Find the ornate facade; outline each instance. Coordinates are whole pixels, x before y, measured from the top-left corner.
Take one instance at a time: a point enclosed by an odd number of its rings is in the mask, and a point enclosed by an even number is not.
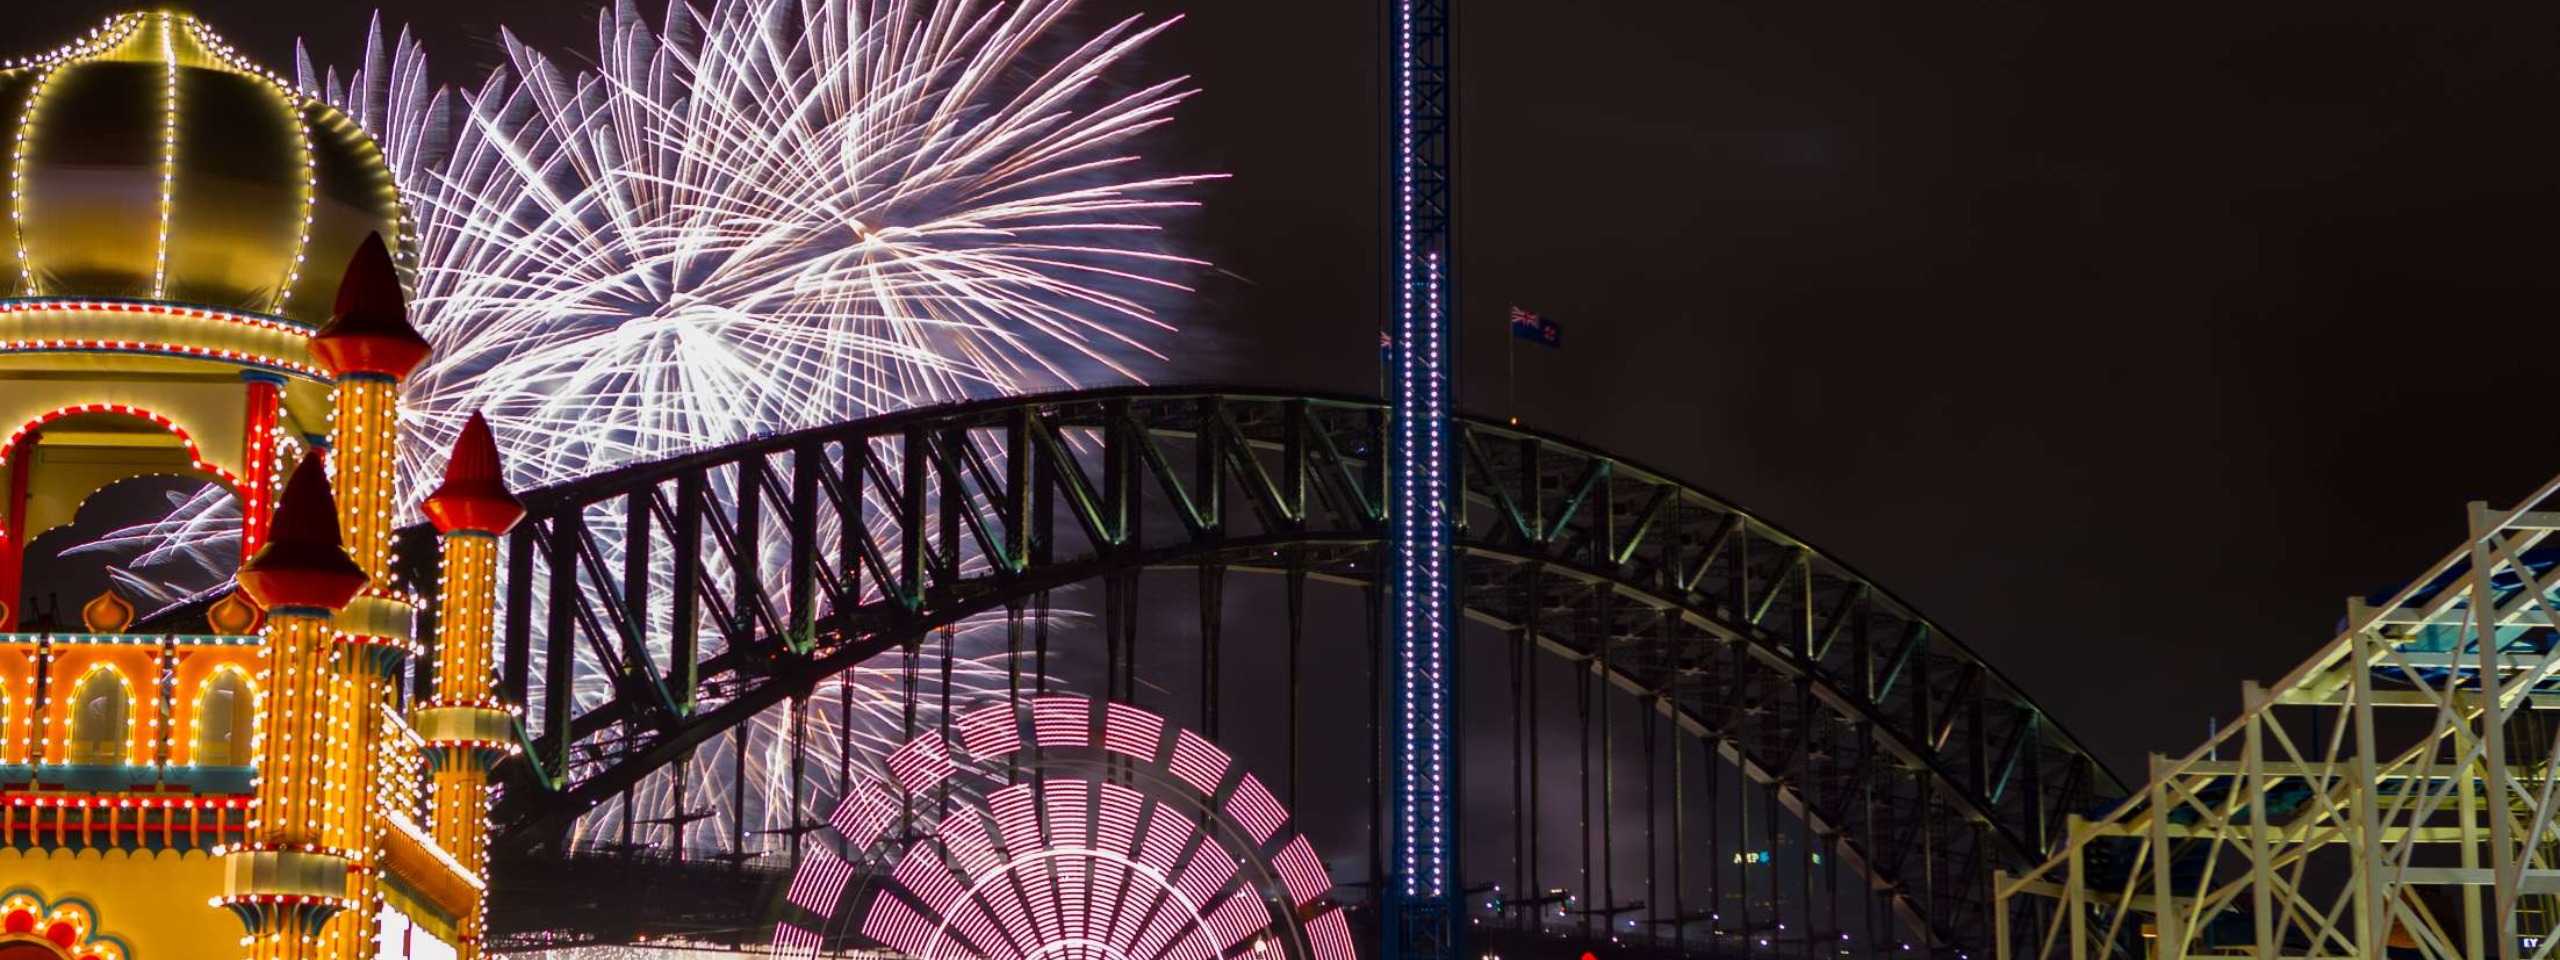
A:
[[[0,633],[0,960],[238,957],[347,959],[478,956],[489,770],[514,748],[516,719],[489,683],[494,543],[521,512],[498,479],[497,452],[484,424],[466,432],[443,487],[417,504],[447,533],[444,642],[422,663],[413,599],[392,575],[392,528],[414,503],[395,486],[401,383],[430,353],[406,317],[398,191],[373,141],[342,114],[241,58],[193,17],[157,12],[117,16],[74,44],[0,66],[0,123],[7,131],[7,231],[0,238]],[[41,625],[22,608],[26,548],[109,484],[149,474],[203,478],[228,488],[241,506],[239,587],[175,611],[140,611],[111,592],[82,608],[79,628]],[[434,696],[404,701],[413,670],[432,673]]]

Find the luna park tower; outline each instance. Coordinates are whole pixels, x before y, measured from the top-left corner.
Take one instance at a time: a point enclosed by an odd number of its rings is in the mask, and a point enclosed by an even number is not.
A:
[[[513,750],[515,717],[491,684],[496,540],[521,517],[484,421],[464,429],[441,487],[416,501],[396,484],[402,384],[432,353],[407,316],[402,200],[375,142],[344,115],[241,57],[205,25],[180,12],[121,14],[66,46],[0,65],[0,125],[5,125],[7,231],[0,235],[0,572],[0,960],[360,960],[480,956],[491,770]],[[164,611],[142,610],[112,589],[71,613],[30,610],[24,582],[39,537],[69,525],[103,488],[155,474],[199,478],[224,487],[237,501],[240,567],[234,585]],[[439,643],[421,643],[416,599],[394,575],[394,524],[415,509],[444,533]]]

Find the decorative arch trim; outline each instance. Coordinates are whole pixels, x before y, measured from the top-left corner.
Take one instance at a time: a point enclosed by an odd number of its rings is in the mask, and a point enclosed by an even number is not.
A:
[[[17,887],[0,893],[0,957],[14,960],[13,947],[34,947],[53,950],[51,955],[69,960],[132,960],[134,954],[122,938],[101,933],[100,914],[88,901],[77,898],[50,900],[32,887]]]
[[[182,762],[189,765],[205,765],[203,731],[210,718],[208,698],[226,678],[236,678],[248,699],[245,709],[235,705],[235,723],[230,733],[232,754],[222,766],[249,766],[256,753],[256,744],[261,728],[263,693],[252,670],[237,663],[220,661],[204,672],[181,696],[180,702],[186,718],[185,755]]]
[[[123,700],[122,730],[117,731],[117,764],[132,765],[136,754],[135,743],[142,705],[135,693],[134,684],[122,667],[109,659],[92,663],[70,680],[66,689],[67,696],[60,698],[61,757],[64,763],[79,764],[85,761],[75,754],[76,744],[83,742],[80,716],[86,705],[83,694],[102,674],[114,681]]]
[[[69,405],[46,412],[16,427],[0,445],[0,467],[5,467],[17,452],[20,444],[28,435],[55,421],[78,415],[102,413],[133,417],[155,424],[178,438],[189,457],[191,467],[237,491],[240,481],[237,475],[225,468],[206,459],[202,449],[190,432],[171,418],[140,406],[118,403],[90,403]]]

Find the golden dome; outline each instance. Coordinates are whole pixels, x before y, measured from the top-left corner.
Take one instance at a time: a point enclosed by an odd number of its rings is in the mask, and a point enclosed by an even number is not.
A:
[[[239,57],[209,28],[184,13],[155,12],[118,15],[78,42],[37,57],[0,64],[0,120],[13,147],[7,162],[10,231],[0,250],[0,295],[43,299],[112,298],[184,303],[285,318],[316,326],[326,320],[341,270],[369,232],[399,239],[401,213],[392,175],[371,138],[335,108],[295,92],[289,84]]]

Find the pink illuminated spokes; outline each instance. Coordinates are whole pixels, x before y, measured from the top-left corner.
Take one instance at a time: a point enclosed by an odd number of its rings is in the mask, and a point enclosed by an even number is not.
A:
[[[1079,697],[1044,697],[1033,700],[1033,712],[1035,737],[1039,746],[1051,748],[1085,747],[1091,744],[1091,700]]]
[[[1161,717],[1140,709],[1116,702],[1107,704],[1104,733],[1104,745],[1106,749],[1149,763],[1155,762],[1165,723]]]
[[[893,776],[910,791],[922,791],[947,777],[957,769],[943,741],[935,737],[925,737],[911,741],[894,752],[886,759],[885,764]]]
[[[975,759],[985,761],[1018,751],[1022,746],[1017,711],[1013,705],[1000,703],[968,712],[955,721],[964,749]]]
[[[1168,766],[1175,775],[1205,796],[1213,796],[1231,761],[1227,754],[1187,729],[1179,732]]]
[[[892,870],[893,879],[912,894],[933,914],[947,916],[952,912],[953,904],[963,893],[964,886],[936,856],[904,856]]]
[[[830,825],[843,838],[848,849],[860,850],[873,844],[899,809],[899,804],[876,785],[865,783],[853,798],[841,803],[830,817]]]
[[[1203,845],[1195,854],[1179,875],[1175,887],[1194,902],[1205,902],[1234,875],[1236,868],[1234,861],[1215,845]]]
[[[1196,831],[1181,817],[1157,816],[1148,821],[1144,842],[1137,857],[1141,862],[1161,873],[1173,874],[1189,841]]]
[[[1271,793],[1252,774],[1245,774],[1224,806],[1231,818],[1244,825],[1257,844],[1267,843],[1286,821],[1286,812]]]
[[[804,849],[800,869],[795,875],[786,897],[789,902],[818,915],[826,915],[833,910],[851,876],[852,866],[824,844],[811,844]]]
[[[1095,934],[1091,922],[1095,901],[1093,888],[1095,884],[1094,865],[1100,861],[1094,858],[1076,858],[1058,861],[1057,866],[1060,882],[1060,906],[1071,938],[1089,939]]]
[[[1042,849],[1044,845],[1038,822],[1037,803],[1030,784],[1024,783],[1004,788],[989,796],[988,801],[1002,842],[1009,851],[1017,852]]]
[[[1304,835],[1293,838],[1274,860],[1274,866],[1290,893],[1293,904],[1303,906],[1330,891],[1332,882]]]
[[[872,838],[897,816],[898,787],[916,790],[959,776],[977,784],[954,795],[982,797],[978,808],[923,814],[931,839],[914,843],[900,856],[862,931],[881,945],[935,960],[1241,960],[1248,941],[1297,911],[1265,903],[1264,877],[1276,878],[1294,908],[1310,908],[1332,890],[1332,881],[1306,837],[1285,834],[1289,813],[1258,778],[1236,771],[1231,757],[1193,732],[1168,728],[1155,713],[1073,697],[1043,697],[1031,704],[1029,739],[1045,749],[1094,750],[1153,769],[1132,783],[1102,782],[1082,773],[1007,783],[1019,769],[1003,757],[1024,747],[1023,713],[1000,705],[957,716],[961,751],[954,756],[937,735],[892,752],[893,785],[866,784],[832,819]],[[1269,960],[1358,960],[1340,913],[1329,910],[1308,923],[1310,954]],[[1239,857],[1258,857],[1276,837],[1286,840],[1261,873],[1242,874]],[[1025,757],[1037,769],[1057,760],[1080,772],[1097,754]],[[1204,831],[1207,813],[1225,819],[1235,830]]]
[[[875,898],[862,926],[863,935],[893,949],[921,958],[931,957],[928,941],[932,938],[933,925],[902,900],[888,895]]]
[[[785,921],[777,923],[773,939],[773,946],[779,951],[789,951],[793,952],[806,951],[813,953],[823,947],[823,938],[818,934]]]
[[[1105,782],[1099,785],[1099,804],[1096,812],[1097,846],[1114,852],[1133,855],[1138,852],[1135,841],[1139,817],[1147,802],[1143,795],[1123,785]]]
[[[1355,960],[1356,953],[1346,919],[1339,907],[1325,912],[1305,925],[1313,960]]]
[[[1101,905],[1097,910],[1108,914],[1094,930],[1096,937],[1112,944],[1125,944],[1131,920],[1128,915],[1134,912],[1128,902],[1132,872],[1127,864],[1118,860],[1096,860],[1096,874],[1094,886],[1095,902]]]
[[[1002,960],[1013,960],[1020,956],[1020,951],[989,917],[983,904],[973,897],[961,900],[957,914],[946,918],[964,939],[975,946],[981,955]]]
[[[1135,956],[1151,960],[1161,955],[1175,939],[1193,926],[1193,918],[1182,912],[1162,909],[1161,903],[1152,913],[1146,925],[1144,934],[1138,939]]]
[[[976,898],[993,906],[992,912],[1009,935],[1026,949],[1036,949],[1039,940],[1026,912],[1018,885],[1011,873],[1007,871],[994,882],[980,888]]]
[[[1233,890],[1209,916],[1208,921],[1220,950],[1232,949],[1250,936],[1267,928],[1270,922],[1270,912],[1256,892],[1249,887]]]
[[[985,821],[973,813],[965,813],[947,818],[943,823],[941,833],[943,845],[957,863],[960,870],[973,878],[981,878],[999,865],[1001,860],[986,832]]]
[[[1032,869],[1015,872],[1026,900],[1030,903],[1034,922],[1043,942],[1053,942],[1064,937],[1065,933],[1060,917],[1059,892],[1049,869]]]
[[[1079,848],[1092,846],[1092,823],[1090,813],[1092,802],[1092,784],[1084,781],[1050,781],[1044,784],[1047,846],[1051,848]]]

